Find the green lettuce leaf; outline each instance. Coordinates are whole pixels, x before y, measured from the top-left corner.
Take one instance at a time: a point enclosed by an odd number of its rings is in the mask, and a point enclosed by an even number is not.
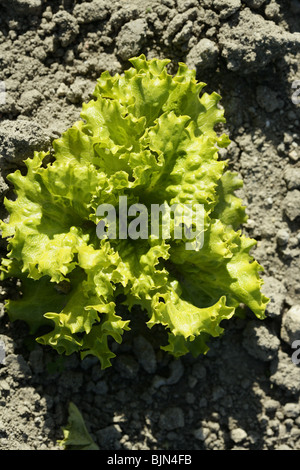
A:
[[[85,423],[81,413],[76,405],[72,402],[69,403],[68,412],[69,412],[68,421],[67,425],[63,429],[63,439],[58,441],[58,444],[65,450],[99,450],[98,446],[93,440],[88,431]]]
[[[94,92],[94,98],[83,106],[80,120],[53,142],[53,158],[47,163],[47,153],[35,152],[32,158],[25,161],[27,172],[24,176],[19,170],[7,177],[14,187],[16,196],[14,200],[4,199],[10,222],[0,222],[1,234],[8,239],[8,253],[1,266],[2,277],[15,277],[21,280],[20,300],[8,300],[6,307],[11,320],[25,320],[41,344],[50,345],[61,354],[79,353],[82,358],[92,354],[99,359],[103,368],[109,367],[115,355],[110,348],[112,341],[121,342],[125,332],[130,329],[130,320],[122,318],[118,308],[121,301],[131,310],[136,304],[148,314],[148,328],[160,324],[167,330],[166,341],[162,348],[177,357],[189,352],[195,356],[208,351],[208,342],[223,333],[222,321],[231,319],[241,303],[247,305],[258,318],[263,319],[268,300],[261,292],[262,281],[259,275],[263,268],[252,258],[250,251],[256,242],[243,236],[239,228],[247,219],[245,208],[235,192],[243,184],[237,175],[229,171],[227,161],[218,160],[218,149],[230,143],[228,135],[216,133],[216,125],[225,121],[223,109],[219,105],[220,95],[203,93],[205,84],[196,80],[195,73],[180,62],[176,75],[172,76],[166,71],[169,60],[147,59],[143,55],[130,60],[133,66],[121,75],[104,72],[98,80]],[[192,220],[201,206],[202,225],[198,233],[202,238],[190,240],[186,231],[178,238],[178,230],[195,228]],[[128,208],[136,207],[136,220],[131,213],[125,225],[122,216],[124,198]],[[183,219],[171,211],[174,206],[189,207],[188,217]],[[162,212],[155,231],[151,230],[154,207]],[[97,209],[101,207],[115,209],[115,219],[108,222],[108,216]],[[98,236],[105,224],[108,230],[103,238]],[[48,328],[40,336],[39,327]],[[166,220],[170,229],[165,231]]]

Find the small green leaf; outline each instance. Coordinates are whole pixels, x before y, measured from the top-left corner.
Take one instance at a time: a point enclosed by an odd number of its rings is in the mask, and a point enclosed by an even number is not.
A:
[[[66,450],[99,450],[99,448],[93,440],[90,435],[87,429],[82,415],[76,405],[70,401],[68,410],[69,412],[68,422],[67,426],[63,428],[63,432],[64,438],[57,442]]]

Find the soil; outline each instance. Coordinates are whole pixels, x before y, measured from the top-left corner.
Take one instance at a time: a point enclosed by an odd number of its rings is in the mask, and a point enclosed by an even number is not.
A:
[[[79,118],[82,102],[89,100],[97,79],[104,70],[120,73],[130,67],[129,58],[143,53],[149,58],[171,58],[171,72],[175,72],[180,61],[196,69],[198,80],[207,82],[206,92],[216,91],[221,94],[227,122],[223,129],[231,138],[231,145],[219,154],[244,178],[244,187],[240,194],[247,208],[249,219],[242,231],[259,241],[252,254],[264,267],[264,292],[271,298],[264,321],[258,321],[250,311],[244,319],[236,318],[227,323],[223,337],[212,340],[208,354],[197,358],[186,356],[176,360],[159,349],[159,339],[138,323],[143,314],[136,312],[137,326],[116,349],[117,356],[111,368],[102,371],[96,359],[87,356],[82,363],[76,355],[65,357],[37,344],[23,322],[10,323],[3,305],[15,287],[7,281],[0,288],[0,450],[58,450],[63,427],[68,421],[68,402],[74,402],[82,414],[90,434],[100,449],[227,450],[300,450],[300,370],[298,352],[300,337],[300,125],[300,0],[150,0],[146,1],[2,0],[0,7],[0,114],[1,217],[5,217],[3,197],[11,197],[11,188],[6,179],[7,174],[23,166],[23,160],[32,155],[34,150],[49,148],[50,143]],[[1,254],[5,255],[5,241],[1,240]]]

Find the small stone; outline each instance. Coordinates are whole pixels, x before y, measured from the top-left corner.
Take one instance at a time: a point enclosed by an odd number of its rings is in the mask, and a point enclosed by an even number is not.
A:
[[[247,433],[241,428],[235,428],[230,432],[230,436],[233,441],[237,444],[242,442],[243,441],[247,438]]]
[[[182,376],[184,372],[184,368],[182,362],[179,358],[173,360],[170,364],[170,374],[166,380],[166,384],[169,385],[173,385],[177,383],[180,379]]]
[[[58,88],[56,93],[59,98],[61,97],[65,97],[69,92],[69,88],[65,83],[61,83]]]
[[[298,396],[300,389],[300,370],[299,365],[294,364],[290,355],[280,350],[278,352],[278,357],[273,359],[271,363],[270,371],[271,373],[270,378],[270,382],[274,384],[282,389],[287,393]]]
[[[169,368],[170,368],[170,373],[168,377],[163,377],[156,375],[154,376],[152,384],[154,388],[158,388],[163,385],[173,385],[177,383],[180,379],[184,373],[184,369],[182,363],[179,358],[177,358],[172,361]]]
[[[241,0],[214,0],[213,4],[215,8],[219,11],[220,19],[225,19],[237,12],[241,7]]]
[[[106,382],[102,380],[101,380],[97,382],[94,387],[94,393],[96,393],[98,395],[105,395],[108,391],[108,386]]]
[[[283,201],[283,210],[286,216],[292,221],[293,221],[298,217],[300,216],[300,191],[296,189],[293,190],[288,192],[286,196]]]
[[[195,402],[195,398],[194,394],[190,393],[192,392],[187,392],[186,395],[186,402],[190,405],[191,405]]]
[[[267,112],[272,112],[281,107],[280,101],[277,97],[277,93],[268,87],[263,85],[259,85],[256,90],[256,98],[259,105],[259,106]]]
[[[69,46],[75,39],[79,33],[79,26],[76,18],[65,10],[59,10],[53,17],[53,21],[55,24],[58,32],[57,36],[63,48]]]
[[[40,92],[37,90],[33,89],[31,90],[27,90],[21,95],[18,103],[18,107],[20,110],[22,114],[29,114],[32,110],[36,108],[41,101],[42,100],[42,96]]]
[[[143,367],[146,372],[150,373],[155,373],[157,365],[156,357],[155,352],[151,343],[144,338],[144,336],[138,335],[134,340],[133,344],[134,348],[134,352],[139,363]]]
[[[203,38],[190,50],[186,58],[186,63],[189,68],[199,70],[212,69],[216,67],[219,53],[219,49],[214,42],[206,38]]]
[[[262,286],[262,293],[267,296],[270,300],[266,307],[266,312],[268,316],[272,318],[279,317],[281,314],[286,294],[286,289],[282,283],[278,280],[272,276],[264,277],[264,283]]]
[[[185,422],[184,418],[184,414],[181,408],[177,407],[170,407],[163,411],[164,412],[160,415],[159,424],[159,425],[161,429],[169,431],[169,430],[173,430],[184,427]]]
[[[300,156],[300,152],[299,151],[298,153],[296,149],[294,149],[289,152],[289,157],[292,161],[296,162],[298,161]]]
[[[266,198],[265,202],[265,206],[268,208],[271,208],[273,204],[273,200],[272,197],[267,197],[269,198]]]
[[[138,362],[131,356],[132,355],[127,354],[122,354],[117,357],[115,364],[121,376],[125,378],[131,378],[129,379],[135,378],[138,372],[139,366]]]
[[[283,246],[287,245],[287,244],[289,240],[289,236],[290,236],[288,231],[284,229],[279,229],[277,233],[276,238],[277,243],[279,246]]]
[[[278,401],[270,398],[263,402],[264,407],[267,413],[268,412],[274,412],[279,408],[280,404]]]
[[[280,11],[280,7],[275,1],[271,1],[266,7],[265,10],[265,14],[267,19],[270,20],[275,20],[279,17]]]
[[[182,13],[184,12],[190,8],[196,7],[199,5],[198,0],[177,0],[177,8],[178,12]]]
[[[127,23],[122,27],[120,32],[116,39],[116,54],[124,61],[139,54],[143,45],[144,45],[146,38],[146,33],[148,28],[147,23],[144,19],[138,18],[140,19],[133,20]]]
[[[197,439],[201,441],[205,441],[209,435],[210,433],[210,429],[206,427],[201,427],[197,429],[193,432],[194,437]]]
[[[206,375],[206,369],[204,365],[200,363],[197,363],[193,365],[192,374],[192,376],[198,378],[196,379],[201,380],[205,379]]]
[[[27,379],[31,378],[31,372],[30,368],[25,360],[22,355],[10,354],[6,357],[5,361],[5,365],[9,371],[9,375],[13,377],[14,380],[18,382]]]
[[[8,382],[2,378],[1,377],[0,386],[0,392],[1,390],[8,393],[9,393],[11,387],[10,386]]]
[[[78,23],[82,24],[82,23],[86,24],[98,21],[104,20],[108,15],[107,5],[104,0],[94,0],[90,3],[86,2],[75,5],[73,12],[74,17],[77,18]]]
[[[249,322],[244,330],[243,335],[243,345],[249,354],[254,357],[260,360],[265,361],[271,361],[276,355],[278,351],[280,344],[280,340],[268,325],[259,323],[259,321],[254,320]]]
[[[283,315],[280,335],[283,340],[290,345],[296,340],[300,340],[300,305],[294,305]]]
[[[212,395],[212,401],[218,401],[222,399],[225,396],[226,392],[224,388],[219,385],[218,385],[214,387],[213,386]]]
[[[286,403],[283,408],[284,415],[288,418],[296,419],[300,414],[300,405],[296,403]]]
[[[95,433],[100,444],[103,446],[111,444],[121,439],[122,435],[122,431],[121,427],[117,424],[113,424],[106,427],[97,431]]]
[[[287,167],[283,175],[284,178],[288,189],[290,190],[300,188],[300,167]]]
[[[60,93],[64,93],[66,90],[66,96],[68,100],[72,103],[80,103],[85,100],[86,86],[86,82],[82,79],[80,77],[76,77],[75,81],[72,84],[69,88],[61,87],[65,84],[61,84],[58,90]]]

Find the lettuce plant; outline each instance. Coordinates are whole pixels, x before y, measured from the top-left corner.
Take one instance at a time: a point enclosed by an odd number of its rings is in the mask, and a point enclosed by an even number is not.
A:
[[[261,292],[260,266],[249,253],[256,241],[243,235],[239,228],[246,220],[245,208],[234,192],[243,184],[236,174],[228,171],[228,162],[218,160],[218,149],[231,143],[227,135],[217,135],[216,124],[225,122],[223,110],[218,106],[220,95],[201,92],[205,84],[197,81],[194,72],[181,62],[174,77],[166,71],[169,60],[147,59],[143,55],[130,60],[133,66],[121,75],[104,72],[97,82],[92,101],[83,104],[81,119],[53,142],[52,153],[38,152],[24,162],[27,168],[25,176],[18,170],[7,177],[15,188],[16,200],[5,200],[10,222],[1,222],[2,233],[8,240],[8,255],[2,262],[2,277],[15,277],[21,281],[21,295],[19,300],[8,300],[6,306],[10,320],[26,320],[32,334],[39,334],[40,326],[47,328],[36,340],[68,355],[78,350],[83,358],[89,354],[98,357],[103,368],[110,366],[114,353],[109,349],[112,341],[121,342],[123,333],[130,328],[130,320],[123,318],[117,307],[121,302],[128,307],[128,313],[135,304],[147,315],[147,325],[150,329],[159,323],[167,330],[166,341],[161,348],[177,357],[189,352],[196,356],[207,351],[209,338],[219,336],[224,330],[220,323],[231,318],[240,304],[244,304],[260,319],[264,318],[267,299]],[[186,250],[186,240],[174,238],[172,230],[169,238],[150,236],[146,239],[99,238],[95,230],[103,218],[96,210],[102,204],[110,204],[118,210],[119,196],[126,196],[129,204],[141,203],[145,205],[201,204],[204,209],[203,242],[201,249]]]

